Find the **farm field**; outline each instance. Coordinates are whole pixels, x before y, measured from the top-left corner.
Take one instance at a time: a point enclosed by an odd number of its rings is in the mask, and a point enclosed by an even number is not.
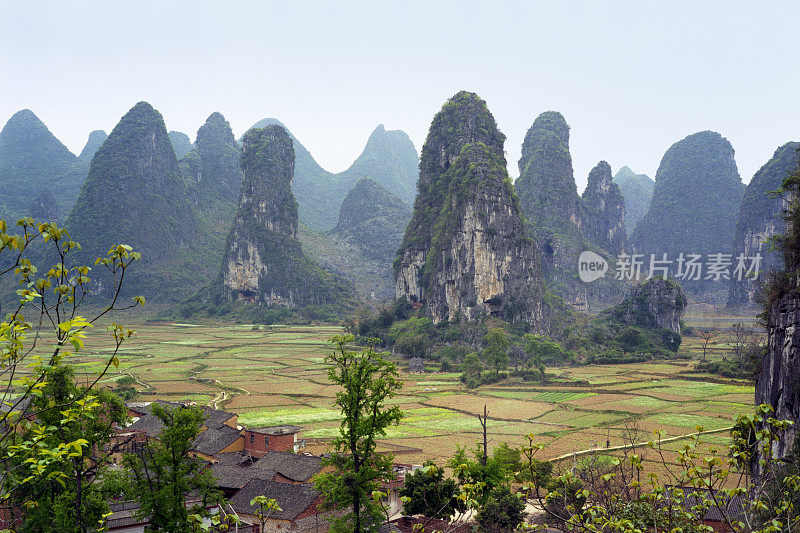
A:
[[[553,379],[547,384],[511,380],[473,390],[463,389],[457,373],[409,374],[400,360],[403,389],[393,400],[406,413],[401,425],[390,430],[381,446],[398,454],[398,462],[419,463],[428,458],[441,463],[448,459],[459,444],[470,448],[480,439],[480,424],[476,415],[488,406],[490,447],[506,442],[517,446],[527,441],[525,435],[534,434],[536,441],[546,445],[537,457],[550,458],[575,451],[623,444],[630,427],[638,427],[640,440],[651,440],[658,429],[664,438],[692,433],[699,424],[709,430],[730,427],[738,415],[753,412],[753,385],[690,373],[695,361],[681,360],[618,365],[595,365],[547,369]],[[337,433],[339,414],[332,403],[337,389],[328,382],[323,363],[329,349],[326,340],[341,331],[337,327],[263,326],[258,331],[249,326],[217,326],[170,324],[146,324],[136,327],[137,335],[121,347],[119,368],[104,380],[108,386],[125,374],[136,378],[141,400],[191,401],[238,413],[241,425],[295,424],[303,427],[308,451],[323,452],[326,440]],[[99,327],[90,333],[85,349],[75,361],[79,370],[88,374],[99,370],[114,345]],[[706,436],[709,444],[726,445],[727,432]],[[677,440],[664,447],[677,451],[686,442]],[[693,354],[696,347],[686,338],[686,350]]]

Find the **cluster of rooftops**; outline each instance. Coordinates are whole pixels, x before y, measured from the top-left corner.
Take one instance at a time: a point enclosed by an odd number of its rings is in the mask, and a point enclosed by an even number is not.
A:
[[[244,428],[238,424],[238,414],[203,406],[204,421],[200,433],[193,442],[190,453],[196,458],[207,461],[210,469],[217,481],[217,487],[227,498],[226,512],[234,511],[243,522],[257,523],[256,510],[249,502],[254,498],[262,495],[276,500],[282,511],[271,514],[270,521],[291,527],[300,518],[311,516],[320,517],[321,494],[314,488],[310,478],[323,469],[323,457],[298,452],[305,443],[296,438],[302,427],[285,425],[256,428]],[[128,403],[128,409],[132,422],[116,432],[115,439],[120,451],[134,452],[149,440],[157,439],[165,424],[150,411],[153,404],[158,403],[168,408],[178,408],[184,404],[157,401],[150,403]],[[122,531],[138,524],[130,501],[111,506],[115,512],[108,522],[109,531]]]

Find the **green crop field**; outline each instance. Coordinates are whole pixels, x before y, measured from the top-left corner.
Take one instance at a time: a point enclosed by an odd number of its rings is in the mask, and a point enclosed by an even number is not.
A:
[[[547,384],[510,380],[472,390],[464,389],[456,373],[407,374],[403,360],[398,360],[405,387],[393,401],[407,415],[398,428],[393,428],[382,441],[385,448],[399,453],[398,461],[419,463],[428,457],[442,463],[460,446],[472,447],[480,438],[480,424],[476,416],[487,406],[489,439],[491,447],[504,442],[521,445],[529,433],[546,446],[540,456],[545,458],[594,447],[621,445],[631,427],[639,428],[641,440],[649,440],[657,429],[666,437],[691,433],[698,424],[709,430],[730,426],[738,415],[752,412],[753,386],[716,377],[712,382],[690,373],[695,360],[663,361],[611,366],[595,365],[546,369],[553,379]],[[141,401],[159,399],[197,402],[238,413],[241,425],[295,424],[303,427],[310,451],[323,451],[326,440],[338,434],[339,413],[333,404],[337,389],[327,381],[323,358],[331,351],[326,341],[340,330],[329,327],[271,326],[255,330],[250,326],[189,326],[174,324],[145,324],[137,327],[137,334],[121,350],[120,365],[102,381],[110,387],[123,375],[135,377]],[[78,363],[79,379],[89,379],[111,352],[112,344],[104,331],[91,331],[85,349],[73,360]],[[693,353],[696,347],[690,339],[685,348]]]

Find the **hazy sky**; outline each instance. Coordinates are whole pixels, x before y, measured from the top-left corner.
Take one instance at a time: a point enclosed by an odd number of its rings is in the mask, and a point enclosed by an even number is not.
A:
[[[732,142],[744,182],[787,140],[800,140],[800,56],[797,45],[800,2],[718,1],[544,2],[454,1],[276,2],[132,1],[0,1],[0,126],[17,110],[30,107],[71,150],[79,153],[91,129],[111,130],[121,116],[139,100],[148,100],[163,114],[168,128],[188,133],[192,139],[211,111],[223,112],[237,136],[261,117],[276,117],[286,124],[325,169],[343,171],[359,154],[370,132],[379,124],[406,131],[420,149],[432,117],[448,97],[464,88],[483,96],[505,134],[509,168],[515,177],[523,135],[539,112],[552,109],[562,111],[571,127],[571,149],[579,191],[584,188],[589,170],[602,158],[616,171],[622,164],[653,176],[663,153],[673,142],[702,129],[717,130]]]

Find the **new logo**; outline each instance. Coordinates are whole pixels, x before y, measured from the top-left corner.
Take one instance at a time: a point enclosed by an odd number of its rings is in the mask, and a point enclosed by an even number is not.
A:
[[[596,253],[588,250],[583,252],[579,255],[578,262],[578,274],[581,282],[588,283],[604,277],[609,268],[608,262],[603,257]]]

